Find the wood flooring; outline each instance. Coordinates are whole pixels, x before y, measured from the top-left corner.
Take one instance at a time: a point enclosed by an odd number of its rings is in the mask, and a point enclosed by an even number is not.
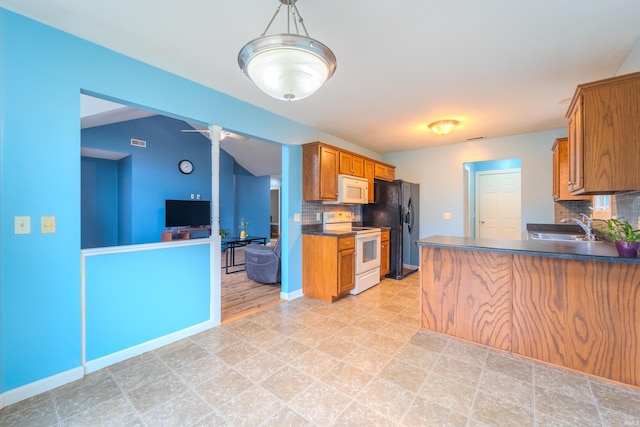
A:
[[[285,301],[280,298],[281,284],[263,284],[248,279],[245,271],[226,274],[223,267],[221,274],[221,319],[222,323],[226,323],[273,306]],[[244,262],[244,249],[238,248],[235,253],[236,259],[236,263],[240,263]],[[221,266],[225,264],[225,255],[223,252]]]

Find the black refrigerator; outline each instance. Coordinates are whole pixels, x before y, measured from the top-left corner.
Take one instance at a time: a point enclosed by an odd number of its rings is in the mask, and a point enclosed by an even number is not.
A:
[[[415,243],[419,238],[419,184],[412,183],[401,180],[396,180],[392,182],[375,181],[375,202],[363,205],[363,226],[378,227],[390,227],[390,273],[385,277],[400,279],[418,270],[419,264],[419,248]]]

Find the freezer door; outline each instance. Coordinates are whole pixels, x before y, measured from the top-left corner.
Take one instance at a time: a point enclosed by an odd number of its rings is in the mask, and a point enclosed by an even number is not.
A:
[[[413,237],[416,233],[416,229],[418,224],[418,218],[416,215],[416,208],[412,186],[417,185],[407,182],[402,182],[403,217],[402,244],[402,276],[417,270],[418,269],[419,259],[413,259],[413,253],[414,247],[417,248]]]

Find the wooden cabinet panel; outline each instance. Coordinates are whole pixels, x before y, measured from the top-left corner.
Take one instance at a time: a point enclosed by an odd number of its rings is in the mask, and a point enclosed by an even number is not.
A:
[[[633,264],[586,261],[514,255],[513,352],[547,362],[632,385],[640,386],[640,275],[640,266]]]
[[[355,237],[352,235],[341,237],[321,235],[304,234],[302,240],[303,257],[302,280],[303,295],[325,301],[332,302],[346,294],[355,287]]]
[[[380,268],[380,274],[381,278],[389,274],[390,270],[390,241],[390,231],[382,231],[381,233]]]
[[[303,200],[337,200],[338,190],[338,166],[339,160],[338,156],[339,152],[335,149],[322,143],[317,142],[303,145]]]
[[[569,176],[569,145],[568,138],[557,138],[553,147],[553,186],[552,193],[555,201],[576,200],[590,200],[593,198],[588,195],[579,195],[575,196],[570,194],[570,182],[572,182]]]
[[[640,264],[558,258],[423,246],[421,250],[421,319],[422,327],[505,350],[528,357],[627,384],[640,387]],[[507,321],[510,333],[504,332]],[[510,345],[504,344],[510,338]]]
[[[640,72],[580,85],[577,89],[567,113],[569,129],[569,175],[572,194],[603,194],[624,191],[640,190],[640,170],[637,166],[640,162]]]
[[[578,102],[569,119],[568,127],[569,131],[569,157],[568,162],[569,166],[568,183],[569,190],[572,194],[576,194],[584,189],[583,146],[582,119],[582,103]]]
[[[375,193],[374,181],[375,175],[375,163],[370,160],[364,160],[364,178],[368,180],[368,203],[374,203]]]
[[[421,318],[422,327],[503,350],[509,351],[511,339],[511,255],[502,253],[423,247],[421,253],[421,275],[422,279]]]
[[[338,173],[367,179],[369,186],[369,203],[374,203],[374,179],[380,179],[392,182],[395,178],[395,166],[376,162],[373,160],[317,141],[312,143],[303,144],[303,200],[310,201],[328,201],[337,200],[338,186]]]
[[[338,250],[341,251],[350,249],[355,250],[355,238],[353,237],[343,237],[338,239]]]
[[[345,295],[355,287],[355,248],[342,250],[338,253],[338,283],[336,297]]]
[[[395,167],[376,162],[374,169],[374,178],[392,182],[395,178]]]
[[[351,153],[340,151],[339,154],[339,173],[359,177],[364,177],[364,159]]]
[[[568,282],[567,287],[567,307],[566,314],[567,346],[570,351],[569,367],[581,371],[628,384],[640,386],[640,302],[640,267],[634,264],[589,262],[579,262],[567,260],[566,265]]]
[[[567,272],[562,269],[561,260],[555,258],[533,257],[513,255],[513,309],[512,352],[518,354],[565,367],[568,359],[564,337],[566,333],[565,327],[566,301],[567,295],[563,284],[567,281],[566,277]]]

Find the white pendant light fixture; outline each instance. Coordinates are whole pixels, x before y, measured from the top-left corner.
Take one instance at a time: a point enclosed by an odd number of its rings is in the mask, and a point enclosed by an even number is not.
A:
[[[429,129],[433,132],[438,135],[446,135],[452,132],[459,123],[458,121],[454,120],[441,120],[432,123],[428,125]]]
[[[261,36],[251,41],[242,48],[238,56],[238,63],[244,74],[248,76],[262,91],[277,99],[290,101],[303,99],[313,94],[333,75],[337,65],[335,56],[329,48],[320,42],[309,37],[302,18],[295,4],[297,0],[279,0],[280,4],[264,32]],[[265,35],[279,12],[283,4],[287,6],[287,33],[268,36]],[[297,33],[290,33],[290,23],[292,17]],[[304,30],[305,36],[298,34],[298,21]]]

